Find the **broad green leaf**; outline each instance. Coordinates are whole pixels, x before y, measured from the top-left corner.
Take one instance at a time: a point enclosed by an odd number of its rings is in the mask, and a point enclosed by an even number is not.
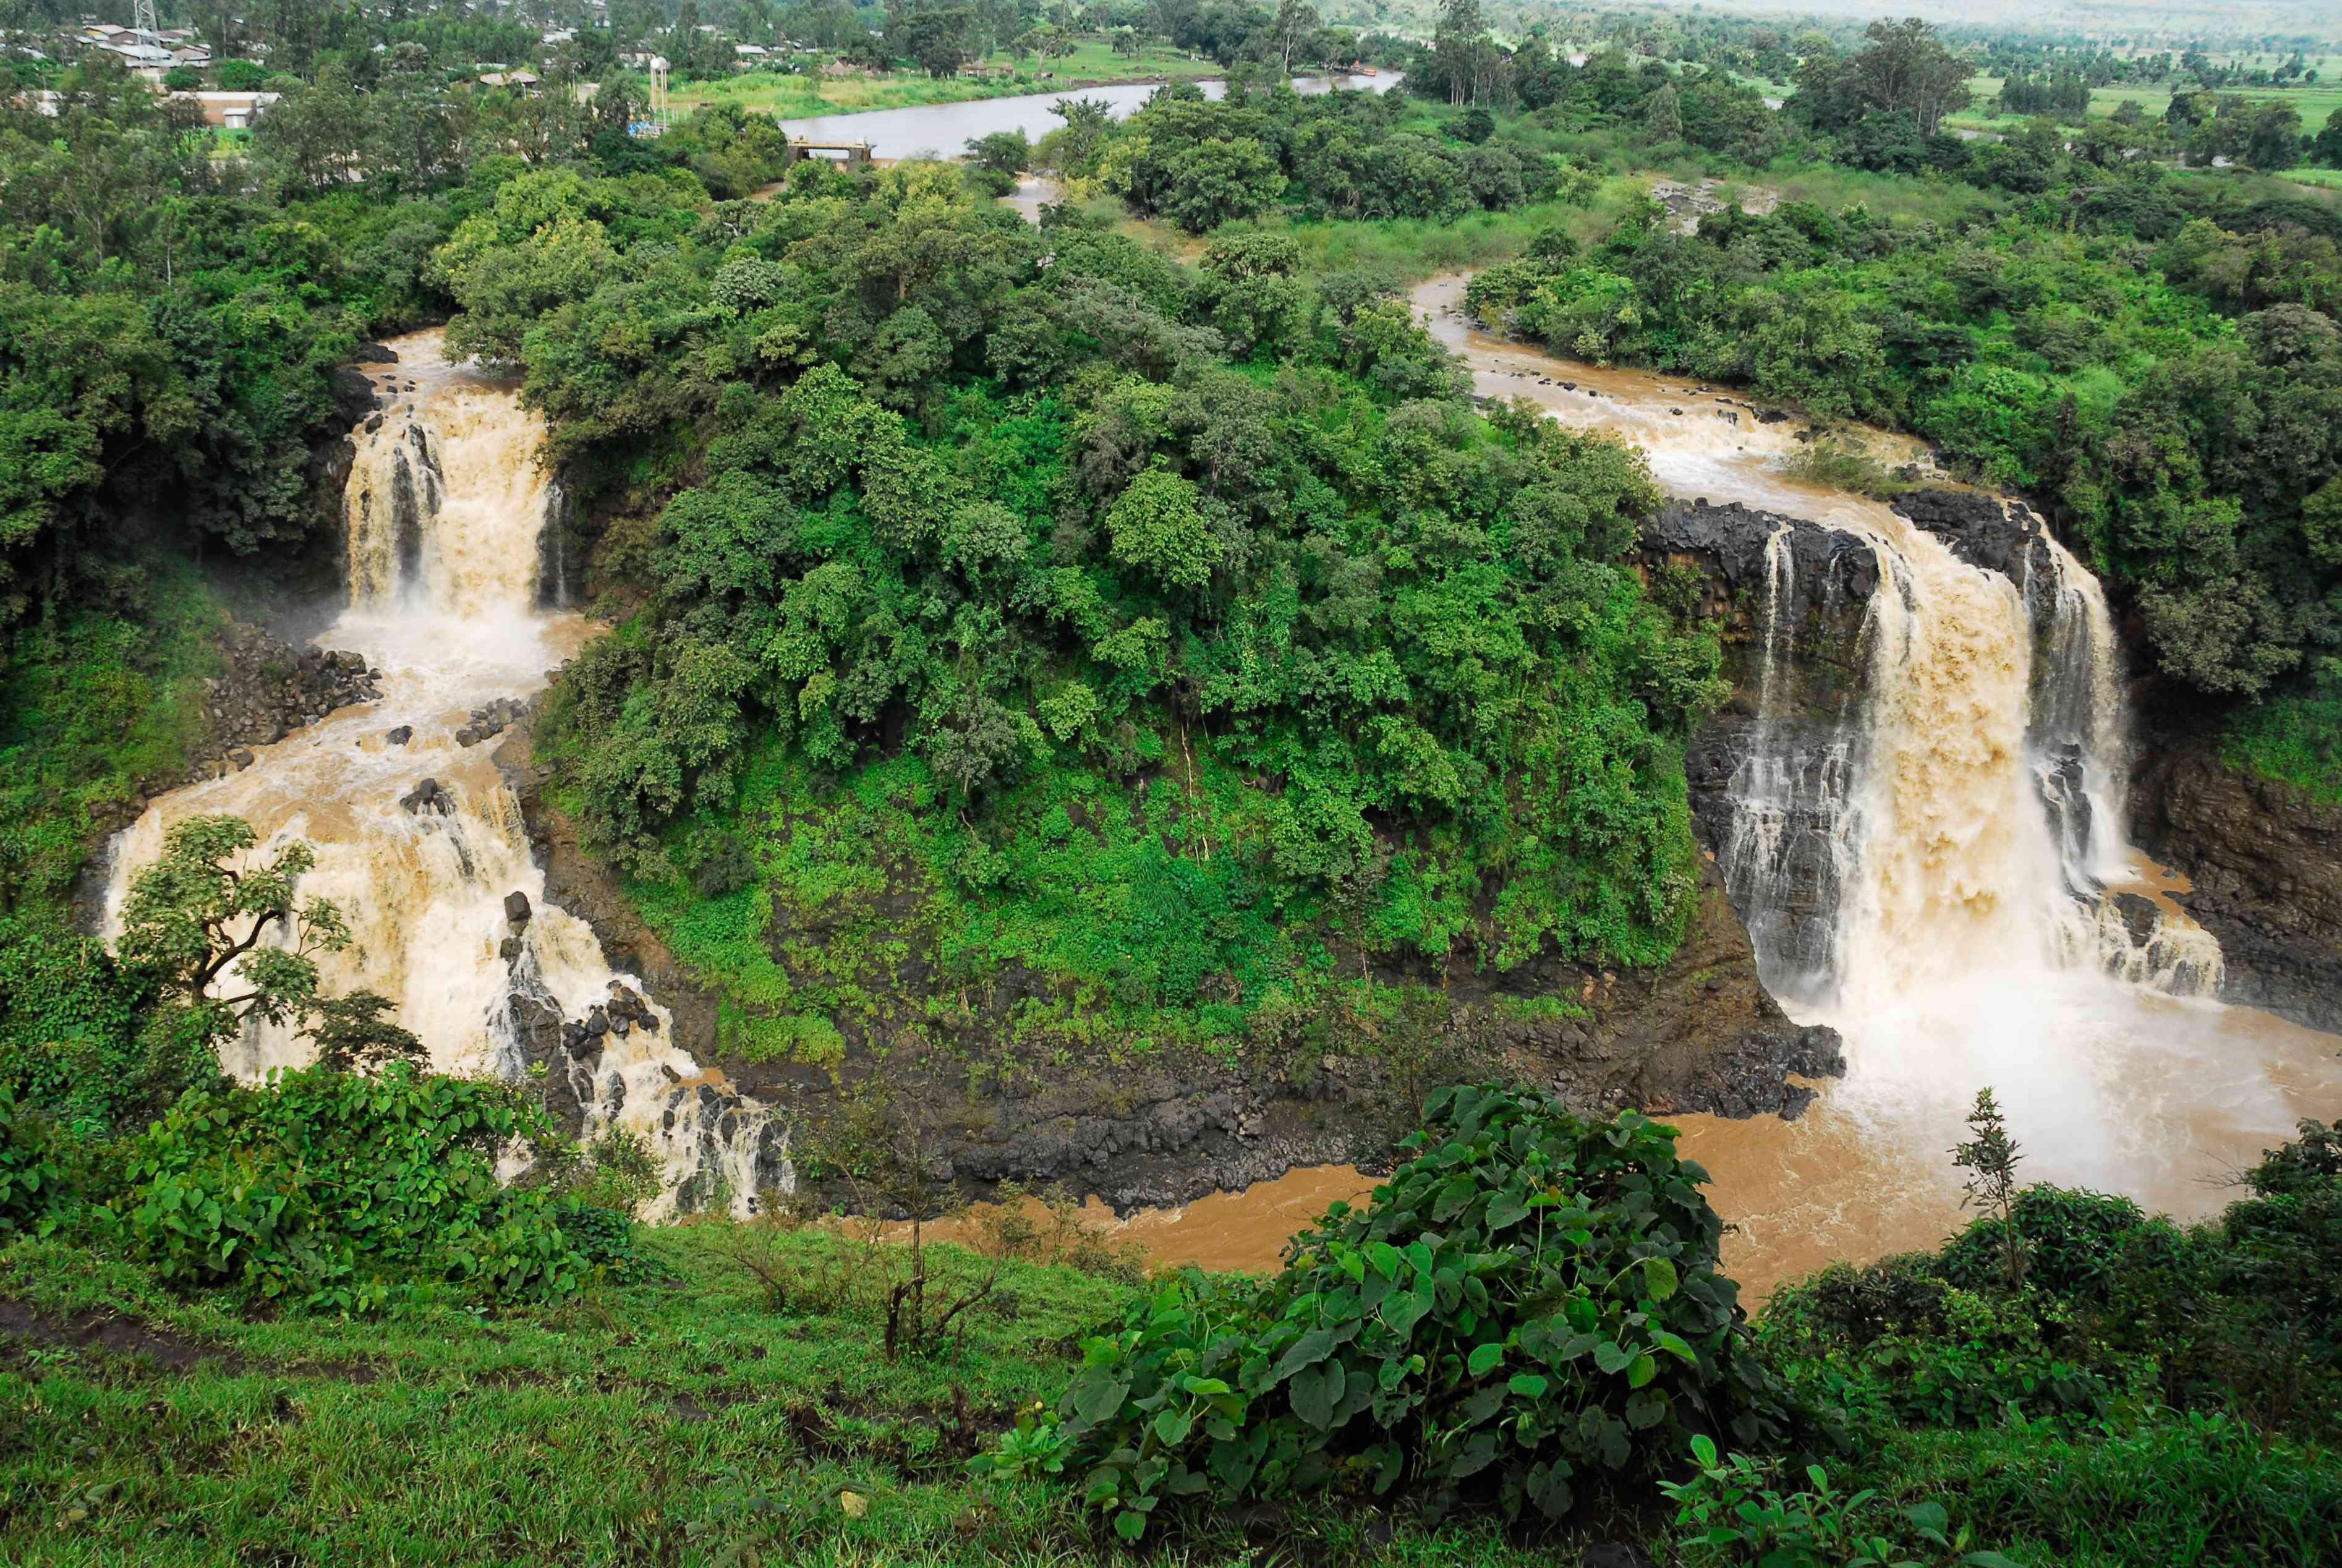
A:
[[[1656,1362],[1649,1353],[1645,1353],[1636,1356],[1628,1368],[1627,1380],[1630,1387],[1639,1389],[1651,1382],[1656,1374]]]
[[[1334,1342],[1331,1331],[1317,1328],[1304,1334],[1286,1351],[1264,1388],[1273,1388],[1303,1369],[1322,1362],[1334,1352]]]
[[[1095,1378],[1086,1381],[1075,1391],[1073,1403],[1076,1414],[1094,1423],[1104,1423],[1120,1410],[1130,1391],[1129,1381]]]
[[[1529,1204],[1524,1198],[1511,1192],[1500,1192],[1490,1199],[1486,1216],[1486,1229],[1493,1233],[1516,1224],[1529,1214]]]
[[[1547,1379],[1541,1375],[1533,1373],[1518,1373],[1508,1379],[1508,1388],[1515,1394],[1532,1400],[1541,1398],[1547,1393],[1549,1386]]]
[[[1646,1292],[1654,1302],[1664,1303],[1675,1294],[1678,1287],[1678,1273],[1673,1263],[1664,1258],[1654,1257],[1644,1260],[1643,1270]]]
[[[1485,1375],[1496,1368],[1504,1359],[1505,1348],[1501,1343],[1491,1342],[1476,1346],[1470,1353],[1467,1363],[1470,1374],[1476,1377]]]

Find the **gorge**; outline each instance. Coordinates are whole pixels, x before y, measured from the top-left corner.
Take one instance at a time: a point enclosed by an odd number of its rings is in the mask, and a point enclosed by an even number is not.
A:
[[[1528,397],[1547,416],[1636,444],[1676,502],[1645,531],[1644,571],[1692,574],[1704,614],[1726,624],[1735,701],[1697,735],[1687,760],[1695,816],[1719,884],[1702,922],[1746,927],[1679,962],[1693,1007],[1714,1003],[1719,970],[1747,969],[1797,1021],[1768,1026],[1761,991],[1744,1024],[1724,1025],[1601,994],[1586,1077],[1559,1067],[1563,1093],[1673,1106],[1716,1178],[1736,1269],[1756,1287],[1828,1261],[1931,1242],[1957,1216],[1940,1159],[1976,1087],[1997,1087],[2040,1174],[2190,1213],[2209,1206],[2204,1182],[2278,1136],[2338,1084],[2328,1037],[2221,1002],[2222,951],[2171,895],[2177,883],[2127,844],[2130,752],[2117,636],[2097,584],[2021,505],[1943,487],[1890,506],[1793,481],[1782,470],[1811,434],[1723,391],[1554,360],[1470,328],[1454,276],[1418,288],[1414,305],[1488,398]],[[348,605],[317,641],[361,652],[383,694],[258,750],[248,765],[157,799],[114,847],[109,914],[171,821],[200,811],[244,815],[267,838],[306,837],[321,850],[307,885],[342,904],[359,938],[329,977],[390,995],[441,1070],[542,1079],[545,1104],[586,1137],[623,1127],[646,1140],[666,1172],[655,1215],[730,1203],[791,1183],[788,1116],[759,1102],[786,1084],[716,1064],[710,1032],[676,1025],[682,973],[665,962],[656,985],[615,970],[586,914],[613,926],[612,899],[576,912],[549,895],[535,782],[491,758],[533,694],[593,629],[578,613],[558,490],[536,460],[542,428],[509,388],[448,364],[431,332],[395,341],[372,377],[385,403],[361,421],[346,496]],[[1231,1254],[1246,1198],[1216,1198],[1207,1236],[1163,1206],[1294,1170],[1257,1200],[1280,1217],[1289,1191],[1332,1194],[1361,1181],[1324,1162],[1372,1157],[1370,1118],[1326,1120],[1319,1090],[1176,1078],[1154,1093],[1181,1132],[1126,1137],[1078,1094],[1020,1107],[1021,1144],[961,1146],[962,1173],[1092,1178],[1166,1255],[1271,1263],[1283,1219]],[[1706,1111],[1773,1111],[1765,1089],[1703,1090],[1736,1027],[1770,1074],[1827,1074],[1841,1037],[1845,1074],[1801,1120],[1726,1121]],[[227,1060],[247,1076],[306,1059],[287,1028],[253,1024]],[[1916,472],[1918,449],[1871,433],[1877,455]],[[1533,1034],[1516,1048],[1566,1061],[1566,1043]],[[1596,994],[1592,975],[1549,979],[1566,994]],[[1640,1076],[1603,1079],[1599,1061],[1622,1057]],[[1797,1111],[1812,1094],[1789,1084],[1777,1108]],[[1119,1151],[1103,1171],[1086,1142]]]

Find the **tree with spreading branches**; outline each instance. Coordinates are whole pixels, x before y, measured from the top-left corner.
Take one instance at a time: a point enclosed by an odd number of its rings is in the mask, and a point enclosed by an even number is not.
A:
[[[133,877],[117,949],[124,963],[152,974],[163,994],[212,1015],[211,1028],[225,1035],[253,1016],[277,1023],[315,1013],[321,1001],[317,958],[349,948],[352,937],[339,908],[325,898],[297,899],[297,883],[316,862],[314,847],[297,840],[267,853],[254,854],[258,838],[249,823],[228,814],[188,817],[169,829],[161,857]]]

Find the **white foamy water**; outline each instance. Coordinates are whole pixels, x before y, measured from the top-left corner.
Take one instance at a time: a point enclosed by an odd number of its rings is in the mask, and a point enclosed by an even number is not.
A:
[[[548,1003],[579,1024],[636,978],[613,972],[591,927],[548,900],[517,800],[491,759],[495,740],[458,743],[475,708],[533,694],[595,629],[581,615],[538,606],[560,575],[543,546],[555,500],[538,457],[544,428],[512,389],[445,364],[435,332],[395,342],[400,363],[376,382],[416,389],[396,396],[375,430],[362,430],[347,497],[350,605],[316,640],[321,646],[360,651],[381,674],[381,700],[344,710],[258,751],[249,768],[161,796],[114,842],[105,927],[115,935],[132,876],[158,855],[169,824],[194,814],[233,814],[251,823],[265,848],[299,839],[315,846],[316,863],[297,891],[335,902],[351,925],[353,948],[320,960],[328,994],[369,988],[389,998],[442,1073],[524,1078],[529,1065],[513,1001]],[[789,1183],[784,1141],[770,1116],[674,1045],[667,1012],[647,998],[660,1026],[604,1034],[589,1071],[555,1049],[548,1071],[571,1074],[589,1138],[615,1126],[638,1134],[663,1161],[667,1180],[646,1218],[724,1198],[745,1211],[761,1186]],[[290,1027],[255,1021],[222,1051],[224,1066],[246,1078],[313,1061],[315,1047]],[[402,803],[427,778],[441,786],[446,809],[409,811]],[[533,914],[517,933],[505,918],[505,899],[524,894]]]
[[[1416,290],[1416,304],[1436,335],[1464,357],[1481,395],[1527,398],[1571,427],[1614,433],[1645,450],[1659,484],[1676,497],[1742,504],[1837,529],[1870,547],[1882,578],[1867,611],[1863,694],[1820,764],[1776,749],[1785,673],[1797,654],[1783,609],[1797,589],[1786,529],[1767,544],[1754,751],[1732,783],[1736,819],[1723,856],[1727,884],[1744,911],[1761,902],[1789,820],[1820,820],[1839,903],[1818,966],[1767,952],[1767,923],[1750,921],[1767,978],[1800,1022],[1830,1024],[1844,1034],[1849,1071],[1799,1124],[1682,1118],[1716,1179],[1719,1207],[1744,1224],[1734,1263],[1760,1283],[1845,1257],[1935,1243],[1958,1217],[1947,1152],[1977,1089],[1992,1086],[2027,1152],[2026,1177],[2120,1192],[2185,1216],[2217,1209],[2225,1178],[2342,1097],[2337,1039],[2218,1002],[2219,945],[2168,897],[2171,879],[2123,840],[2127,736],[2117,642],[2100,584],[2059,544],[2046,543],[2050,582],[1982,571],[1882,504],[1791,481],[1779,464],[1802,449],[1793,424],[1762,424],[1736,394],[1676,377],[1596,369],[1485,335],[1459,316],[1464,279],[1446,277]],[[1857,435],[1886,463],[1931,465],[1917,443],[1871,431]],[[2111,895],[2137,893],[2155,907],[2137,934]]]

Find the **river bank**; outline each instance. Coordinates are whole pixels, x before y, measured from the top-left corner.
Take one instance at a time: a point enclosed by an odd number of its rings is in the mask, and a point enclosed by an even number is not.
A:
[[[960,102],[784,116],[781,126],[792,138],[822,142],[867,142],[874,158],[890,160],[925,156],[956,158],[969,144],[990,135],[1015,133],[1035,142],[1063,124],[1054,113],[1055,105],[1075,96],[1104,104],[1114,120],[1126,119],[1154,95],[1161,82],[1146,80],[1076,90],[1071,84],[1033,91],[984,94]],[[1315,95],[1341,90],[1387,92],[1402,84],[1403,73],[1385,72],[1371,77],[1296,76],[1290,83],[1297,93]],[[1223,99],[1229,85],[1224,78],[1206,77],[1195,82],[1207,99]]]

